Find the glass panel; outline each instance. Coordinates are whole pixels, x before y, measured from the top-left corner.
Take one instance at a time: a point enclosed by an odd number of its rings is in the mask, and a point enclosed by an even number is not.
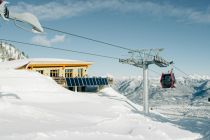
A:
[[[96,80],[96,78],[92,78],[93,80],[93,84],[96,85],[97,85]]]
[[[86,79],[88,78],[82,78],[83,84],[84,86],[88,85]]]
[[[105,85],[108,85],[108,80],[109,79],[105,78]]]
[[[89,78],[90,84],[90,85],[94,85],[93,80],[93,78]]]
[[[37,72],[39,72],[41,74],[45,73],[44,72],[44,70],[37,70]]]
[[[59,77],[59,70],[50,70],[50,77]]]
[[[66,78],[67,85],[68,87],[72,87],[72,84],[69,78]]]
[[[90,78],[85,78],[87,83],[87,85],[91,85]]]
[[[80,86],[78,78],[74,78],[76,86]]]
[[[73,69],[65,69],[65,76],[66,78],[71,77],[73,77]]]
[[[103,85],[102,82],[102,78],[99,78],[99,85]]]
[[[99,79],[101,78],[96,78],[97,84],[98,85],[100,85],[100,80]]]
[[[69,78],[71,82],[72,86],[76,86],[74,78]]]
[[[106,79],[102,78],[102,85],[105,85],[105,80]]]
[[[78,70],[78,77],[83,77],[83,70],[84,69],[80,68]]]
[[[79,86],[83,86],[84,85],[82,81],[82,78],[78,78],[79,84]]]

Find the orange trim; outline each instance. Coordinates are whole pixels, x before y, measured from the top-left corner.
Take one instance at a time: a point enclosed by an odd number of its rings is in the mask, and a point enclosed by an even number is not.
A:
[[[32,68],[43,67],[89,67],[89,65],[85,64],[29,64],[28,67],[34,67]]]

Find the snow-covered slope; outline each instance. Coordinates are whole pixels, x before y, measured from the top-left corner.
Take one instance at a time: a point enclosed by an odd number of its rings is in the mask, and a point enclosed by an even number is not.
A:
[[[24,52],[22,52],[16,48],[11,44],[6,43],[4,42],[0,42],[0,62],[11,60],[13,60],[24,59],[28,57]]]
[[[210,102],[207,101],[210,96],[210,76],[191,75],[190,77],[181,77],[177,78],[176,88],[172,89],[163,89],[160,87],[159,78],[153,78],[149,80],[150,85],[149,92],[149,102],[151,109],[159,112],[176,121],[173,122],[176,124],[182,124],[183,127],[188,127],[192,131],[199,132],[206,136],[205,139],[210,139]],[[138,104],[142,105],[143,103],[142,99],[143,93],[143,87],[142,78],[124,78],[120,79],[115,79],[113,87],[116,90],[120,93],[124,95],[132,101]]]
[[[161,115],[153,114],[153,112],[149,118],[141,114],[142,107],[133,103],[126,98],[115,91],[111,88],[106,88],[98,93],[93,94],[81,93],[74,93],[65,89],[58,85],[51,79],[37,73],[25,71],[11,70],[0,70],[0,126],[0,140],[68,140],[78,140],[135,140],[162,139],[160,140],[177,139],[190,140],[199,138],[201,134],[194,133],[179,127],[179,126],[171,123],[168,119]]]

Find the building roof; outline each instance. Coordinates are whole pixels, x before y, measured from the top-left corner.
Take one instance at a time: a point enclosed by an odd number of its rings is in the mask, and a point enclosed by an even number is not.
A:
[[[13,61],[1,62],[0,65],[0,69],[17,69],[23,67],[27,65],[40,64],[70,64],[68,65],[72,64],[77,65],[75,64],[91,65],[93,64],[93,62],[77,60],[62,59],[50,58],[32,58],[30,59],[14,60]]]
[[[34,59],[29,59],[29,63],[32,64],[85,64],[90,65],[94,63],[92,62],[87,61],[75,60],[63,59],[49,58],[32,58]]]

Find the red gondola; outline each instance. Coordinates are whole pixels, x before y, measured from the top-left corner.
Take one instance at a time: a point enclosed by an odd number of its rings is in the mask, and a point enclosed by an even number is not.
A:
[[[169,73],[162,73],[161,80],[160,81],[162,88],[175,88],[175,81],[176,83],[175,77],[173,72],[172,71]]]

